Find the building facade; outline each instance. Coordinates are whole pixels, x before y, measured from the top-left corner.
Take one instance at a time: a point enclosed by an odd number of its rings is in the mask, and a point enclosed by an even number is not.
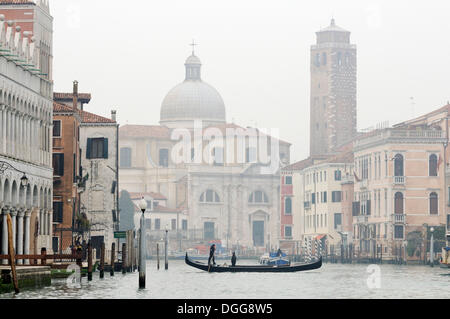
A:
[[[0,56],[0,204],[2,212],[1,243],[2,254],[8,254],[6,215],[11,214],[13,225],[14,246],[17,254],[31,254],[40,253],[40,247],[51,248],[52,219],[52,201],[53,177],[51,163],[51,151],[52,105],[53,83],[51,78],[52,20],[46,3],[25,1],[0,1],[0,44],[2,48]]]
[[[357,135],[357,52],[356,45],[350,43],[350,32],[343,29],[336,25],[333,18],[330,26],[317,32],[317,43],[311,47],[311,87],[310,128],[310,156],[315,156],[333,153],[336,148],[345,144],[352,140]]]
[[[447,212],[445,183],[444,146],[448,140],[444,131],[438,126],[415,126],[401,125],[394,128],[379,130],[369,133],[354,142],[355,169],[354,200],[353,206],[354,242],[355,247],[359,252],[360,256],[374,257],[382,255],[384,259],[425,260],[428,249],[426,245],[427,230],[429,226],[439,227],[445,225]]]
[[[290,144],[268,136],[256,129],[244,128],[232,123],[226,123],[225,103],[218,92],[201,78],[201,62],[194,54],[186,60],[186,79],[169,92],[162,104],[160,125],[148,126],[126,125],[120,128],[120,190],[146,193],[150,192],[161,193],[167,198],[167,208],[186,211],[188,216],[188,229],[193,234],[198,232],[202,241],[220,240],[229,248],[241,246],[247,248],[265,250],[279,245],[280,215],[280,179],[279,174],[280,162],[274,160],[262,163],[258,158],[259,147],[277,156],[271,156],[288,164],[290,156]],[[180,144],[181,140],[187,144]]]
[[[118,230],[119,221],[118,206],[118,131],[119,127],[116,121],[116,111],[112,111],[110,119],[82,110],[81,115],[80,138],[82,177],[84,178],[83,184],[84,190],[80,193],[81,211],[85,213],[89,223],[89,236],[93,246],[98,251],[100,251],[102,242],[107,247],[111,247],[111,244],[116,241],[114,238],[114,232]]]

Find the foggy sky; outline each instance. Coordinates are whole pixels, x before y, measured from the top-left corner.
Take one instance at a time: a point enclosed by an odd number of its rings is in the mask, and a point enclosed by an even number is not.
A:
[[[72,80],[78,80],[80,92],[92,92],[92,100],[85,110],[109,117],[111,109],[117,109],[119,124],[159,124],[161,104],[166,94],[176,85],[184,80],[184,62],[191,53],[190,44],[194,38],[199,45],[195,52],[203,62],[202,79],[217,89],[225,101],[228,121],[244,126],[256,126],[266,128],[280,128],[280,137],[292,143],[292,162],[303,159],[309,155],[310,59],[310,46],[316,42],[315,32],[329,25],[332,17],[336,18],[336,24],[352,32],[351,41],[358,46],[358,128],[363,129],[388,120],[391,125],[431,111],[446,104],[450,97],[449,85],[450,57],[450,2],[446,0],[420,1],[403,0],[387,1],[367,1],[231,0],[146,0],[124,1],[89,0],[54,0],[50,2],[54,23],[54,70],[55,92],[72,91]]]

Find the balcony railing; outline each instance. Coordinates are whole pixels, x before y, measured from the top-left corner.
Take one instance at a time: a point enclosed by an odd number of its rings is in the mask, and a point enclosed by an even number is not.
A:
[[[356,222],[359,224],[363,224],[368,223],[368,216],[366,215],[359,215],[361,216],[356,216]]]
[[[405,222],[405,215],[403,214],[394,214],[393,217],[393,223],[396,224],[404,224]]]
[[[404,176],[395,176],[394,179],[394,185],[405,185],[406,179]]]

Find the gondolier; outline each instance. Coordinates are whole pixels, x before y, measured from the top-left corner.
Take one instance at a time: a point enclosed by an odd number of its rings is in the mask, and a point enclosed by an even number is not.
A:
[[[210,255],[208,261],[208,265],[211,265],[211,260],[213,263],[213,265],[216,265],[215,261],[215,257],[214,256],[216,247],[215,244],[213,244],[210,249]]]

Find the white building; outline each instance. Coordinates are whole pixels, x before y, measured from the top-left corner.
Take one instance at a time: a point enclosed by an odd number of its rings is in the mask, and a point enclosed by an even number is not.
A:
[[[222,240],[223,245],[232,248],[236,246],[265,249],[278,247],[280,234],[279,195],[280,189],[279,170],[281,163],[288,164],[290,156],[290,144],[251,128],[245,128],[226,122],[225,104],[218,91],[201,79],[201,62],[194,54],[186,60],[186,79],[170,91],[162,103],[160,125],[147,126],[127,125],[120,128],[120,189],[130,192],[154,192],[163,194],[167,199],[168,208],[187,212],[190,239],[200,239],[206,242],[210,240]],[[271,162],[262,161],[264,147]],[[214,145],[210,140],[211,135],[217,137]],[[182,134],[184,141],[179,141]]]
[[[111,119],[106,118],[86,111],[81,111],[82,119],[80,129],[81,165],[83,170],[82,175],[86,179],[85,184],[85,188],[80,197],[81,203],[81,213],[85,212],[90,225],[90,237],[93,247],[100,253],[101,244],[104,242],[106,247],[110,247],[114,240],[114,231],[118,231],[118,224],[119,220],[118,211],[118,130],[119,126],[116,121],[116,111],[112,111]]]
[[[52,17],[50,16],[47,2],[40,1],[36,4],[31,1],[0,3],[0,178],[0,210],[2,214],[1,254],[8,254],[6,215],[11,214],[13,226],[14,244],[17,254],[31,254],[40,253],[41,246],[51,250],[52,219],[52,196],[53,180],[52,157],[52,136],[53,84],[51,76],[52,54]],[[30,18],[33,23],[26,23]]]

